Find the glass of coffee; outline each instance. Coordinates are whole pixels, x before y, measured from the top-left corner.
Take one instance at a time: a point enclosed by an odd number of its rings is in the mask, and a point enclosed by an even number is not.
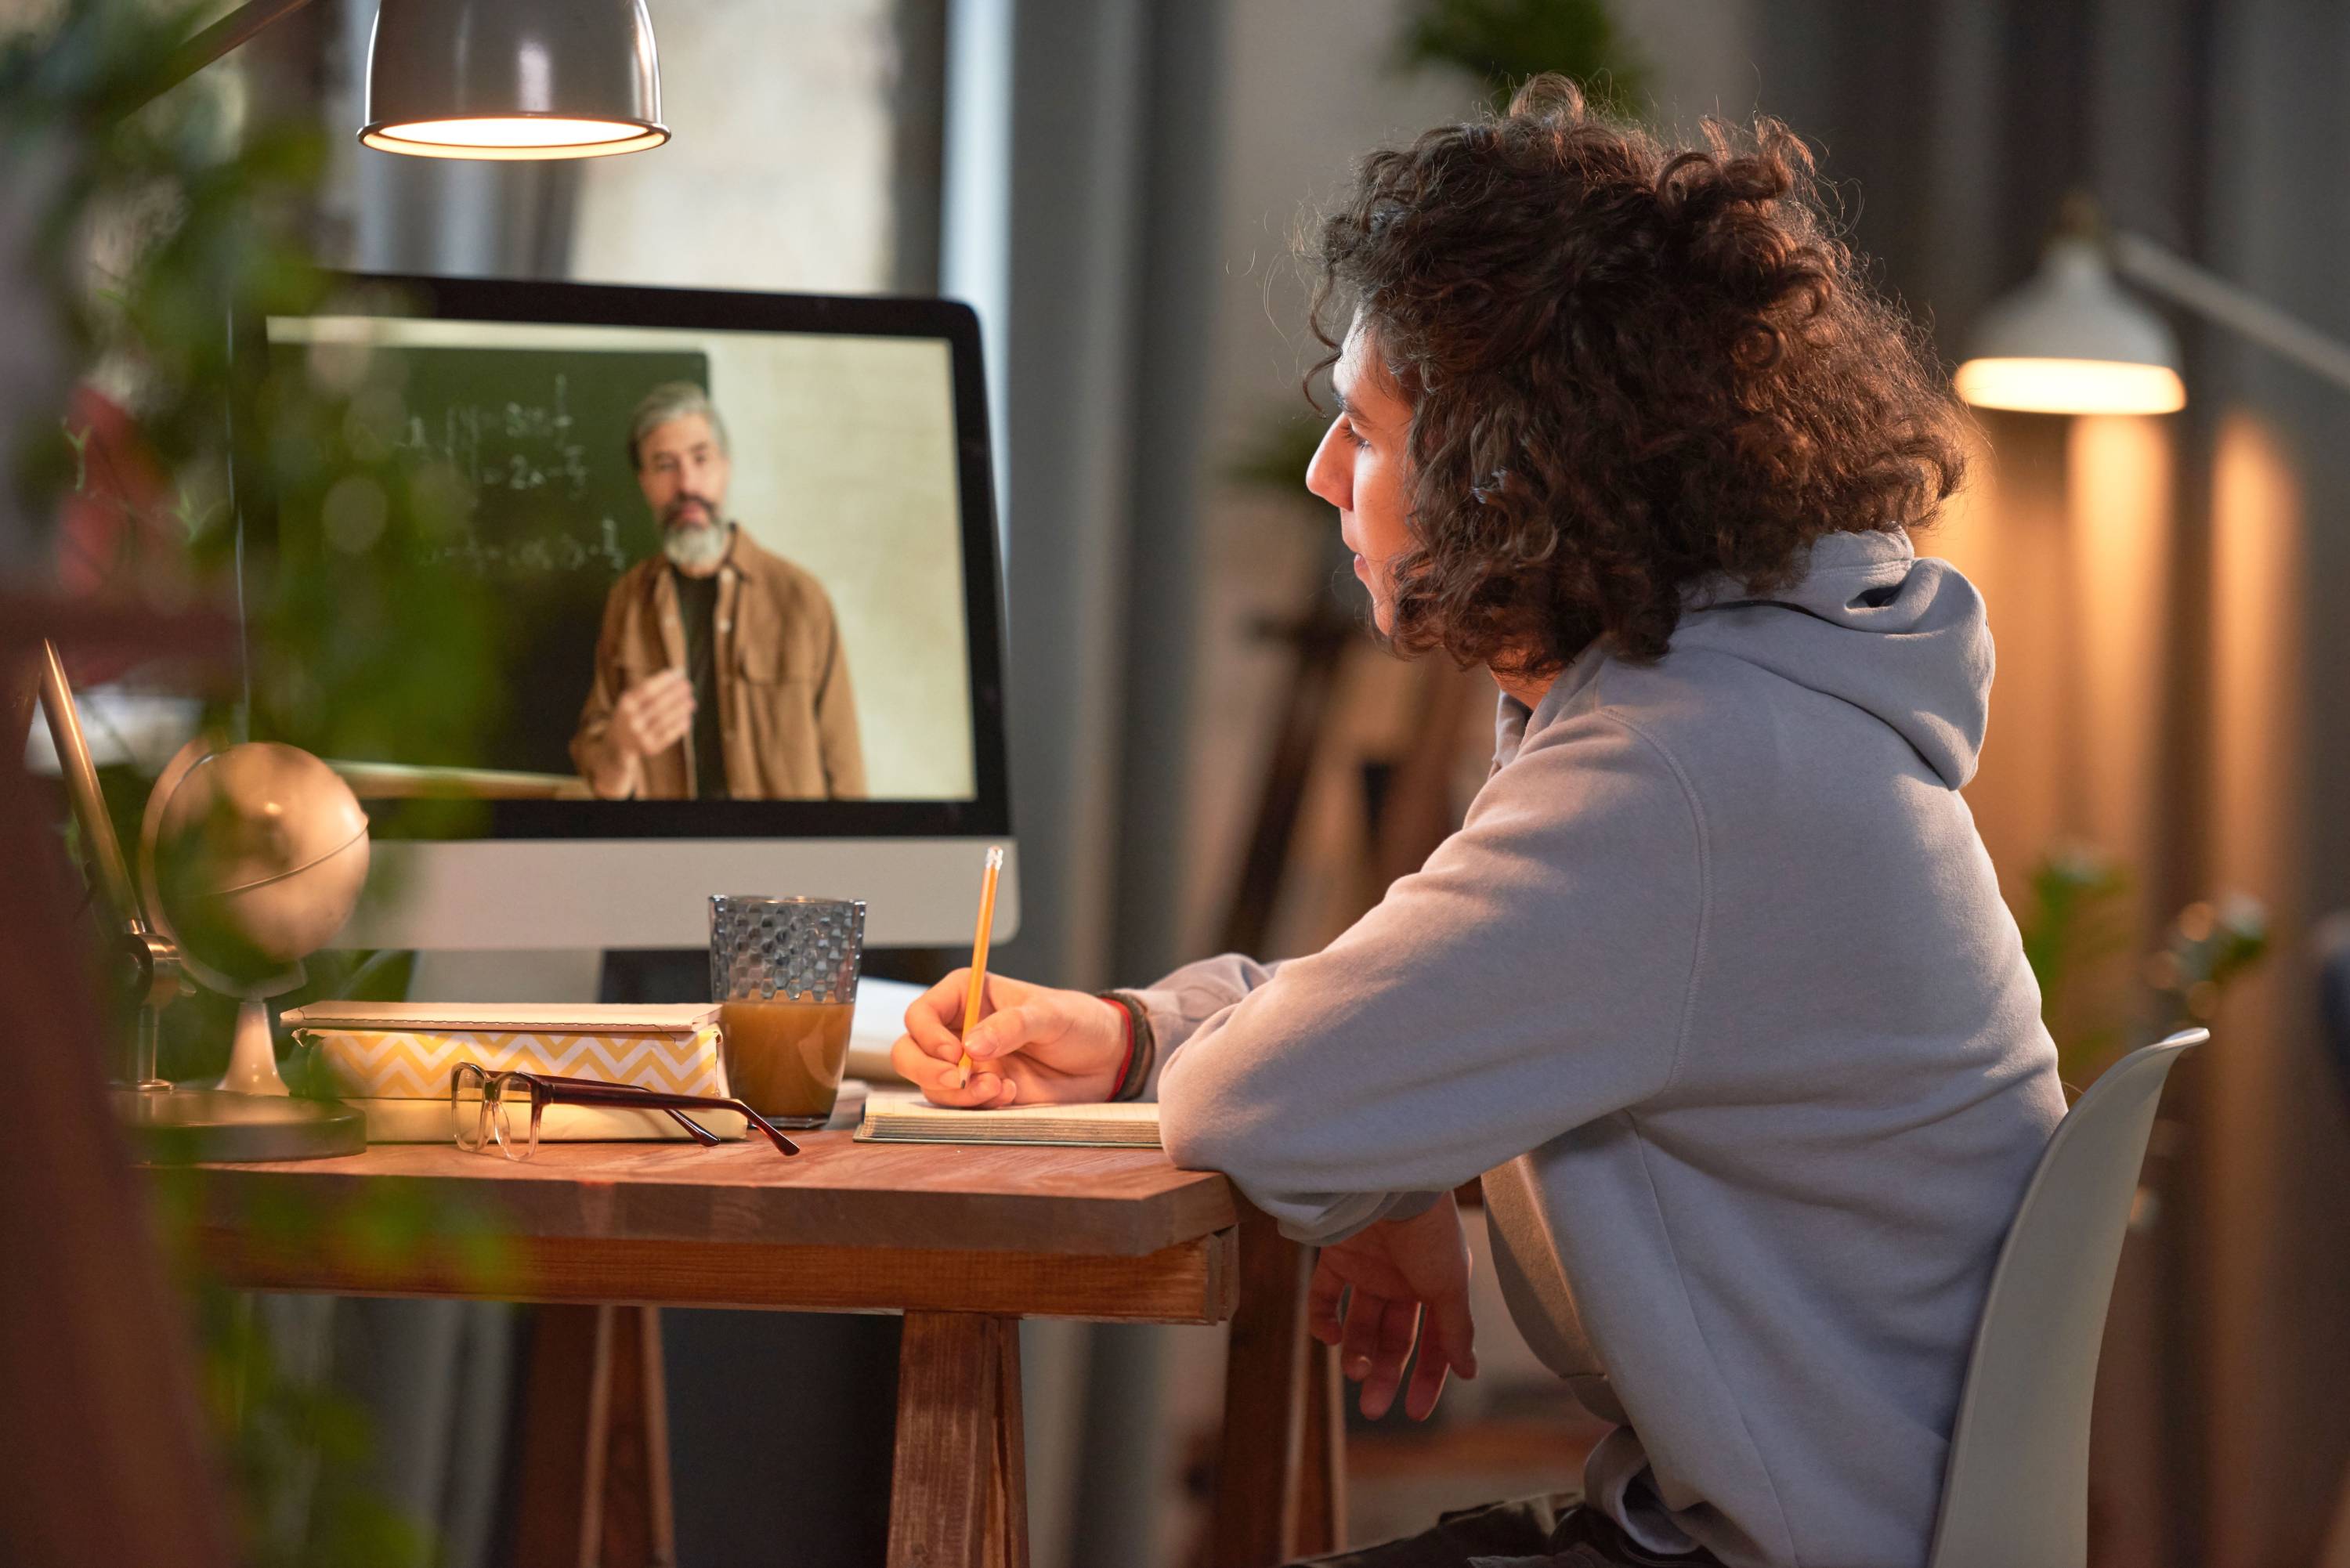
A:
[[[845,1065],[861,959],[866,908],[861,900],[713,895],[711,901],[711,961],[713,998],[721,1006],[722,1049],[731,1093],[783,1127],[809,1128],[824,1126],[833,1109]]]

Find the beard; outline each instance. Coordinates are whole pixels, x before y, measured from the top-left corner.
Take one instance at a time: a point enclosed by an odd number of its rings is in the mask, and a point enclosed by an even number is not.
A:
[[[730,540],[731,524],[716,521],[713,514],[712,520],[674,524],[663,529],[662,552],[674,566],[690,572],[704,572],[717,566],[726,555]]]

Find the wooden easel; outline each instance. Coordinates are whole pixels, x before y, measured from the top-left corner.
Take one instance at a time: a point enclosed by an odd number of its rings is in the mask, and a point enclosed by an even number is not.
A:
[[[1220,934],[1222,950],[1253,954],[1263,950],[1288,874],[1295,833],[1312,776],[1324,756],[1347,656],[1370,652],[1363,626],[1318,577],[1304,613],[1289,620],[1266,622],[1255,628],[1260,637],[1290,644],[1293,664],[1276,719],[1251,831]],[[1376,903],[1394,880],[1418,868],[1456,826],[1451,783],[1459,758],[1455,747],[1471,704],[1492,691],[1482,672],[1462,671],[1439,657],[1420,661],[1410,735],[1369,825],[1361,909]]]

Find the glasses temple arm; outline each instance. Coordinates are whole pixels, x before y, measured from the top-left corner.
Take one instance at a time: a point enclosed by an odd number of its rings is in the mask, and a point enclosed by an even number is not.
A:
[[[684,1108],[733,1111],[757,1126],[784,1153],[800,1153],[798,1146],[762,1116],[739,1100],[723,1097],[671,1094],[588,1080],[561,1079],[539,1075],[552,1097],[580,1103],[626,1106],[638,1108],[664,1110],[692,1131],[712,1143],[722,1140],[681,1113]]]

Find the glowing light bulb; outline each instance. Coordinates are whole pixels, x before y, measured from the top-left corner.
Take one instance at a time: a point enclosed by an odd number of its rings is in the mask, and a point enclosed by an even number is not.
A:
[[[367,145],[382,151],[430,157],[504,160],[525,160],[607,156],[657,146],[668,140],[668,131],[629,122],[545,116],[457,118],[390,124],[365,131],[361,139]]]
[[[2158,414],[2178,410],[2187,401],[2183,381],[2169,365],[2144,361],[2015,356],[1975,358],[1960,365],[1954,379],[1955,390],[1968,402],[1980,407],[2063,414]]]

